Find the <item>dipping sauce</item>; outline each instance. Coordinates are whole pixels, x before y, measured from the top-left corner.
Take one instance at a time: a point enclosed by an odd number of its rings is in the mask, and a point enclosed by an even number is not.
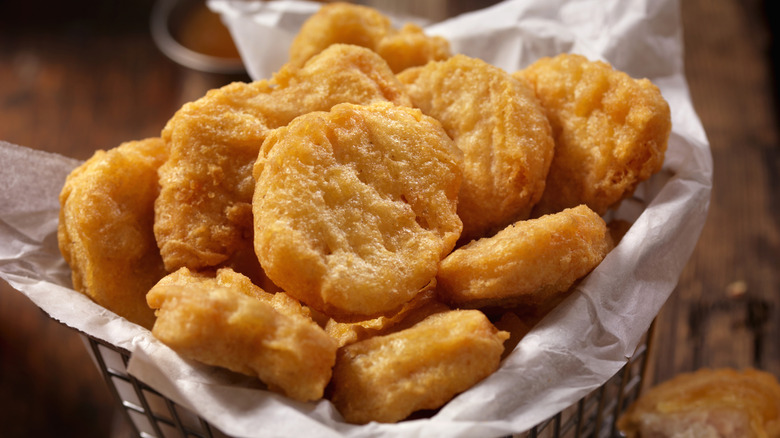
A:
[[[184,14],[179,25],[172,29],[173,36],[180,44],[193,51],[206,55],[221,58],[238,59],[240,56],[227,27],[223,24],[219,15],[210,10],[203,1],[191,2],[191,4]]]

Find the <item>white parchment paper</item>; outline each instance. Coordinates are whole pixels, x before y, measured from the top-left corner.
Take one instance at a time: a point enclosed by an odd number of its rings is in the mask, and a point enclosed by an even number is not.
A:
[[[673,129],[663,171],[639,187],[634,200],[625,202],[614,215],[636,221],[622,241],[570,296],[520,342],[496,373],[447,404],[434,417],[397,423],[356,426],[345,424],[329,402],[299,403],[261,389],[254,380],[185,360],[154,339],[148,331],[114,315],[71,289],[69,270],[58,251],[56,237],[59,191],[67,174],[79,163],[73,159],[0,142],[0,276],[58,321],[132,352],[129,372],[175,401],[193,411],[230,436],[261,436],[489,436],[522,432],[565,408],[604,383],[623,366],[678,281],[679,275],[695,246],[705,220],[712,182],[712,161],[706,136],[691,103],[683,68],[682,36],[678,0],[517,0],[429,25],[426,32],[445,36],[451,41],[453,52],[478,57],[511,72],[545,56],[571,51],[606,61],[635,77],[647,77],[659,86],[672,109]],[[211,0],[208,5],[221,13],[232,32],[252,78],[268,78],[286,59],[288,45],[300,25],[319,5],[305,2],[258,2]]]

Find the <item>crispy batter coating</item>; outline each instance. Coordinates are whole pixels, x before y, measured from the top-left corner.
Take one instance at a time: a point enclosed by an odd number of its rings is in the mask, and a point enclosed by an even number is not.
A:
[[[725,368],[721,369],[701,369],[692,373],[681,374],[647,391],[619,419],[617,426],[628,438],[649,437],[765,437],[780,437],[780,386],[776,377],[766,372],[753,369],[737,370]]]
[[[71,268],[74,289],[85,294],[99,304],[137,324],[150,328],[154,322],[154,312],[146,305],[145,294],[165,273],[152,230],[154,217],[153,205],[158,193],[157,170],[166,158],[166,149],[159,137],[144,140],[124,143],[108,151],[98,151],[68,176],[59,197],[61,208],[59,215],[58,240],[61,253]]]
[[[657,87],[646,79],[634,79],[601,61],[590,61],[581,55],[564,54],[551,58],[543,58],[514,75],[527,79],[533,86],[548,115],[556,140],[555,153],[550,170],[545,191],[535,210],[535,215],[555,212],[584,203],[601,215],[633,192],[639,183],[661,169],[671,129],[670,109]]]
[[[437,277],[440,296],[446,301],[463,307],[504,306],[521,305],[528,308],[543,308],[568,291],[575,281],[583,277],[598,265],[613,246],[604,219],[584,205],[539,218],[519,221],[491,237],[477,240],[454,251],[442,261]]]
[[[397,73],[410,67],[423,65],[432,60],[443,60],[450,56],[449,42],[441,36],[427,36],[419,26],[409,23],[404,25],[400,30],[393,28],[389,18],[373,8],[346,3],[336,2],[324,6],[304,23],[290,46],[290,65],[301,66],[309,59],[333,44],[350,44],[368,48],[376,52],[386,60],[392,70]]]
[[[332,381],[332,400],[347,422],[362,424],[372,421],[393,422],[402,420],[417,410],[438,408],[459,393],[467,390],[497,369],[508,333],[497,330],[482,313],[476,310],[454,310],[434,314],[408,329],[384,336],[377,336],[339,349]]]
[[[400,105],[411,105],[401,85],[381,58],[370,50],[354,46],[332,46],[308,62],[302,69],[284,68],[271,80],[248,83],[234,83],[209,92],[201,99],[184,105],[167,124],[161,135],[170,149],[170,157],[159,170],[161,191],[155,205],[155,235],[168,272],[183,266],[194,270],[224,264],[235,267],[246,266],[246,258],[236,264],[230,257],[252,254],[252,220],[251,203],[254,184],[252,169],[260,147],[270,129],[285,125],[297,116],[311,111],[328,110],[335,104],[346,102],[365,104],[376,101],[390,101]]]
[[[337,341],[340,347],[375,336],[384,334],[411,326],[434,313],[450,310],[450,308],[436,299],[435,283],[433,280],[430,285],[431,289],[423,291],[406,303],[396,312],[365,320],[342,322],[330,318],[324,327],[327,333]]]
[[[191,273],[185,267],[156,284],[147,295],[148,305],[157,310],[157,319],[152,330],[154,336],[184,357],[259,378],[273,391],[284,394],[296,400],[307,401],[321,398],[330,379],[337,348],[336,341],[330,337],[313,321],[295,310],[294,305],[285,299],[274,304],[275,297],[264,297],[265,292],[251,285],[248,279],[227,269],[221,271],[218,278]]]
[[[451,56],[448,40],[439,36],[429,36],[425,34],[423,29],[412,23],[407,23],[397,31],[390,30],[372,49],[385,59],[393,72],[398,73],[415,66],[422,66],[431,61],[439,61],[447,59]]]
[[[303,306],[296,300],[283,292],[273,293],[268,292],[260,286],[253,283],[249,277],[230,268],[221,268],[215,272],[194,272],[184,267],[159,279],[155,286],[198,284],[204,287],[226,287],[262,301],[273,306],[275,310],[285,314],[292,314],[311,318],[311,310]]]
[[[339,104],[330,111],[307,114],[272,132],[263,144],[254,172],[257,183],[254,196],[255,250],[268,276],[290,295],[331,316],[372,316],[395,310],[419,292],[434,278],[439,260],[452,250],[461,230],[461,223],[456,213],[457,194],[460,184],[459,152],[438,122],[417,110],[388,103],[365,105]]]
[[[532,89],[525,81],[516,79],[502,70],[478,59],[457,55],[446,61],[430,63],[423,67],[410,69],[397,76],[405,85],[414,105],[428,115],[440,120],[445,129],[464,153],[463,170],[464,178],[459,197],[458,213],[464,226],[462,241],[488,236],[516,221],[528,217],[533,206],[543,194],[548,170],[553,157],[554,143],[549,123]]]

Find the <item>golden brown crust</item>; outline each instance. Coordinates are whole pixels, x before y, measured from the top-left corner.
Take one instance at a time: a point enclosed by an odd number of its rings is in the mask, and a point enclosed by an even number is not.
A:
[[[780,386],[776,377],[766,372],[753,369],[738,370],[723,368],[719,369],[701,369],[692,373],[681,374],[651,389],[640,397],[621,417],[617,423],[618,428],[629,438],[648,437],[705,436],[770,438],[780,436]]]
[[[338,321],[332,318],[327,321],[324,328],[329,335],[338,341],[339,347],[379,335],[383,335],[403,328],[407,328],[434,313],[450,310],[448,306],[437,300],[434,288],[435,280],[429,286],[431,290],[424,290],[402,306],[399,310],[389,314],[379,316],[374,318],[355,321]]]
[[[439,408],[454,396],[476,384],[498,368],[504,342],[509,335],[496,329],[481,312],[474,310],[455,310],[434,314],[408,329],[384,336],[378,336],[340,348],[333,374],[332,401],[347,422],[362,424],[372,421],[393,422],[402,420],[417,410]]]
[[[542,58],[524,70],[514,73],[532,84],[547,114],[555,136],[555,154],[550,170],[545,191],[535,210],[535,215],[550,213],[585,203],[600,215],[633,193],[636,186],[661,169],[671,129],[670,109],[657,87],[646,79],[634,79],[601,61],[590,61],[581,55],[564,54],[551,58]]]
[[[398,75],[414,105],[439,121],[464,154],[463,167],[464,178],[459,197],[458,213],[464,223],[463,242],[490,235],[516,221],[529,217],[533,206],[542,195],[548,170],[553,157],[554,143],[549,123],[531,87],[524,81],[516,79],[502,70],[477,59],[459,54],[445,61],[429,63],[423,67],[410,69]]]
[[[412,298],[434,278],[439,260],[453,248],[461,230],[461,224],[455,212],[460,179],[459,153],[437,122],[416,110],[387,103],[377,103],[366,106],[344,104],[336,106],[329,112],[310,113],[271,133],[264,143],[255,168],[256,187],[254,196],[255,250],[268,276],[286,292],[311,306],[332,316],[357,315],[370,316],[394,310]]]
[[[157,170],[166,158],[167,153],[163,143],[158,137],[144,140],[125,143],[108,151],[99,151],[69,175],[60,194],[61,207],[58,228],[58,240],[61,253],[71,268],[74,289],[85,294],[99,304],[137,324],[150,328],[154,321],[153,311],[146,305],[145,294],[165,273],[152,230],[154,217],[153,205],[158,193]]]
[[[331,47],[311,60],[301,69],[284,68],[272,80],[249,83],[234,83],[208,93],[203,98],[183,106],[168,123],[163,131],[163,138],[170,149],[170,157],[160,169],[161,192],[155,206],[155,233],[167,270],[173,271],[183,266],[195,270],[225,264],[229,266],[245,266],[249,270],[258,272],[260,268],[248,266],[245,259],[236,263],[232,258],[252,253],[252,222],[251,201],[254,188],[252,168],[264,138],[271,129],[285,125],[299,115],[318,110],[328,110],[335,104],[346,102],[362,104],[388,100],[400,105],[411,105],[401,85],[380,57],[366,48],[340,45]]]
[[[423,65],[429,61],[445,59],[450,56],[449,43],[446,39],[436,36],[427,36],[419,26],[408,24],[397,30],[393,28],[389,18],[376,10],[368,7],[339,2],[335,2],[324,6],[304,23],[292,43],[289,52],[291,66],[301,66],[312,57],[334,44],[347,44],[361,46],[376,52],[385,59],[392,70],[397,73],[409,67]]]
[[[440,295],[445,301],[455,305],[469,307],[500,306],[521,306],[529,308],[545,308],[547,304],[568,291],[575,281],[585,276],[598,265],[612,247],[611,240],[604,220],[585,205],[538,218],[517,222],[491,237],[477,240],[454,251],[442,261],[437,277]]]
[[[448,41],[441,36],[429,36],[424,33],[423,29],[414,24],[408,23],[397,31],[391,31],[372,48],[387,62],[393,72],[399,73],[409,68],[426,65],[428,62],[448,59],[451,55]]]
[[[218,278],[190,273],[185,267],[153,286],[147,296],[148,304],[157,310],[157,318],[152,331],[155,337],[183,356],[207,364],[226,368],[233,371],[256,377],[268,385],[270,389],[301,401],[317,400],[322,397],[334,364],[337,345],[314,321],[298,312],[290,301],[283,299],[275,304],[276,295],[263,296],[265,292],[255,287],[240,275],[224,269]]]

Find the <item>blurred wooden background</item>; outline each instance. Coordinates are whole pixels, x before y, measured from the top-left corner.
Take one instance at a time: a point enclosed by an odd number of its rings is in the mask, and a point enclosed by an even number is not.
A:
[[[710,140],[715,164],[715,177],[710,212],[701,240],[681,278],[679,286],[659,316],[650,383],[663,381],[675,374],[704,367],[758,367],[780,376],[780,195],[780,148],[778,144],[776,8],[770,0],[681,0],[682,19],[685,32],[686,70],[693,100]],[[128,140],[158,135],[165,122],[181,104],[199,97],[207,90],[244,77],[200,73],[176,65],[159,52],[149,35],[150,0],[123,2],[86,0],[77,7],[67,2],[0,2],[0,139],[85,160],[98,148],[109,148]],[[78,335],[48,318],[23,296],[2,283],[0,293],[0,437],[52,436],[100,437],[125,435],[127,430],[121,417],[116,417],[113,402]]]

